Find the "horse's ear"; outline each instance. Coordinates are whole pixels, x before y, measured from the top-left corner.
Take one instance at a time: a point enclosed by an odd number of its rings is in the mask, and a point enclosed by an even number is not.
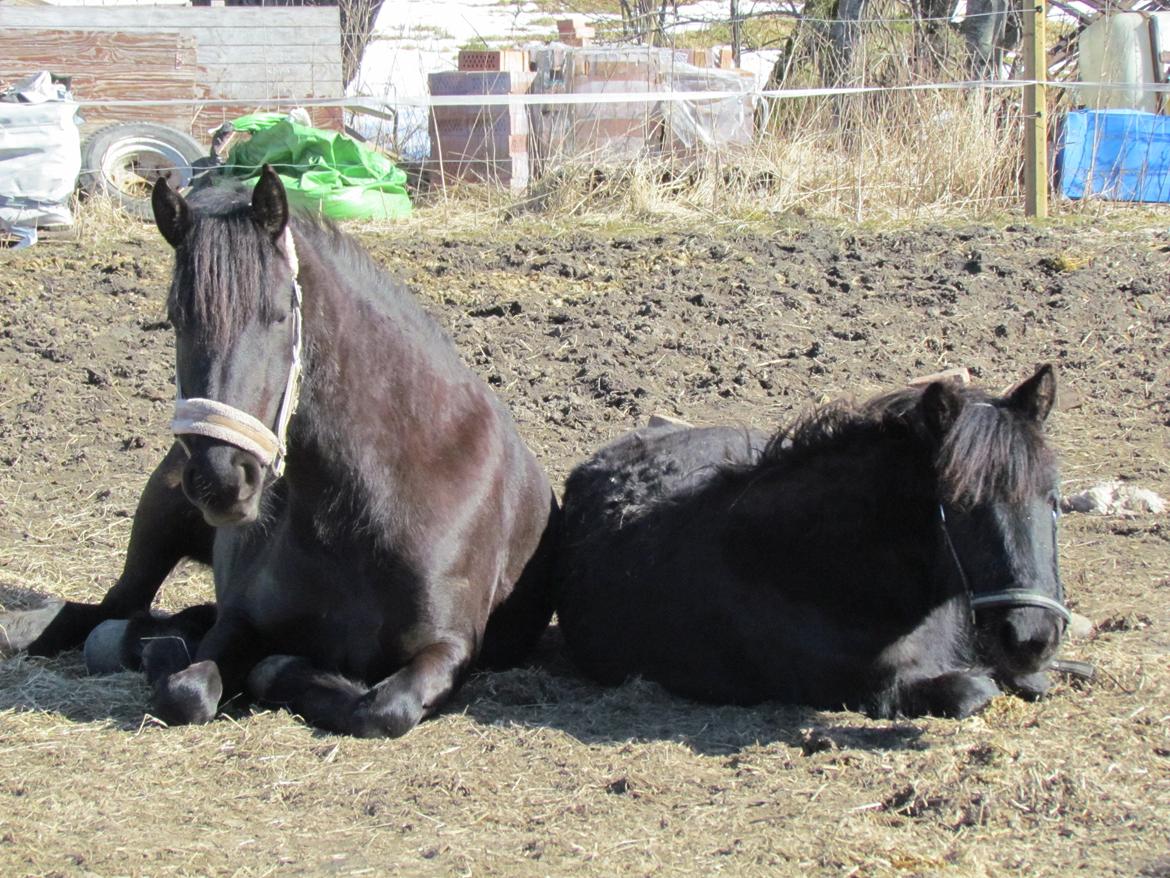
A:
[[[191,226],[190,210],[184,198],[169,187],[165,176],[160,176],[153,187],[151,201],[154,218],[159,231],[172,247],[178,247],[185,237]]]
[[[925,423],[933,438],[940,441],[952,427],[962,406],[962,401],[953,384],[948,381],[935,381],[928,385],[923,392],[920,404]]]
[[[289,218],[289,211],[286,193],[280,178],[270,165],[265,164],[262,169],[260,178],[254,189],[252,200],[252,212],[254,221],[275,240],[283,233]]]
[[[1041,366],[1033,376],[1018,385],[1008,393],[1007,398],[1009,406],[1026,417],[1037,422],[1042,422],[1048,417],[1056,401],[1056,382],[1054,370],[1049,363]]]

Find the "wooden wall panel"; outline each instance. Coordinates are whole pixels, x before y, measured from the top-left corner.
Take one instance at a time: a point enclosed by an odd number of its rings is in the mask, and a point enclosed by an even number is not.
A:
[[[209,142],[208,131],[226,119],[272,107],[273,99],[338,98],[343,96],[338,9],[331,7],[21,7],[0,5],[0,80],[15,80],[44,69],[74,77],[74,96],[79,100],[186,100],[190,104],[83,108],[84,132],[113,121],[155,121],[188,131],[203,143]],[[314,124],[341,130],[342,114],[340,108],[311,108]],[[201,103],[212,100],[230,100],[232,105],[225,107]]]
[[[144,33],[95,32],[75,30],[0,29],[0,81],[12,82],[41,70],[70,77],[75,98],[94,100],[132,100],[148,94],[155,100],[194,100],[202,94],[194,39],[175,30]],[[148,106],[138,106],[90,108],[83,113],[83,136],[112,121],[152,121],[188,131],[196,112],[195,106]]]

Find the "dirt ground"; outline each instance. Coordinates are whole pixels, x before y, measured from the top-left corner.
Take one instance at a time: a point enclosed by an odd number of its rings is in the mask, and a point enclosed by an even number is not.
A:
[[[1097,666],[1093,683],[1063,682],[1040,704],[1000,697],[983,715],[961,722],[929,719],[891,722],[793,707],[715,708],[685,702],[641,681],[606,691],[575,675],[551,630],[531,667],[474,677],[443,713],[399,741],[367,742],[318,734],[287,714],[237,711],[206,727],[166,729],[143,716],[147,692],[134,674],[88,679],[76,655],[49,661],[15,657],[0,662],[0,874],[7,875],[711,875],[1170,875],[1170,526],[1164,516],[1068,516],[1062,521],[1062,564],[1070,604],[1097,627],[1062,653]],[[360,234],[379,260],[409,278],[472,364],[509,403],[524,435],[558,486],[576,460],[656,411],[695,421],[777,426],[819,402],[843,394],[863,396],[945,367],[966,366],[983,383],[1000,389],[1047,361],[1057,366],[1061,401],[1049,424],[1069,494],[1117,477],[1170,497],[1170,218],[1146,221],[867,230],[806,224],[771,228],[544,227],[535,218],[449,235],[419,222]],[[0,606],[21,607],[42,594],[97,600],[117,575],[138,493],[167,444],[173,351],[163,305],[170,253],[152,229],[120,226],[106,234],[45,241],[26,251],[0,253]],[[162,591],[162,605],[176,609],[211,594],[204,573],[185,569]]]

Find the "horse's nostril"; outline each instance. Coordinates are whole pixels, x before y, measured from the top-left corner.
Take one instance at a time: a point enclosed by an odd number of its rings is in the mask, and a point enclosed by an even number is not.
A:
[[[241,452],[235,456],[234,462],[238,477],[238,499],[242,500],[249,499],[261,486],[263,473],[257,461],[249,454]]]

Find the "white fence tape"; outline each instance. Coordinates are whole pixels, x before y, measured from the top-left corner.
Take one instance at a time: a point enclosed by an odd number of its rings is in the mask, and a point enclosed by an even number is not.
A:
[[[919,83],[895,86],[841,86],[786,89],[749,89],[741,91],[656,91],[650,92],[470,95],[411,95],[392,98],[363,95],[347,97],[294,99],[265,96],[219,100],[197,99],[133,100],[77,100],[77,105],[83,110],[88,107],[159,106],[213,106],[253,104],[271,107],[335,107],[380,110],[396,106],[429,107],[546,105],[589,105],[598,104],[714,101],[751,96],[773,100],[896,92],[990,89],[1018,89],[1038,84],[1036,80],[971,80],[963,81]],[[1108,89],[1148,92],[1170,92],[1170,83],[1147,84],[1067,81],[1045,81],[1043,85],[1056,89]]]

